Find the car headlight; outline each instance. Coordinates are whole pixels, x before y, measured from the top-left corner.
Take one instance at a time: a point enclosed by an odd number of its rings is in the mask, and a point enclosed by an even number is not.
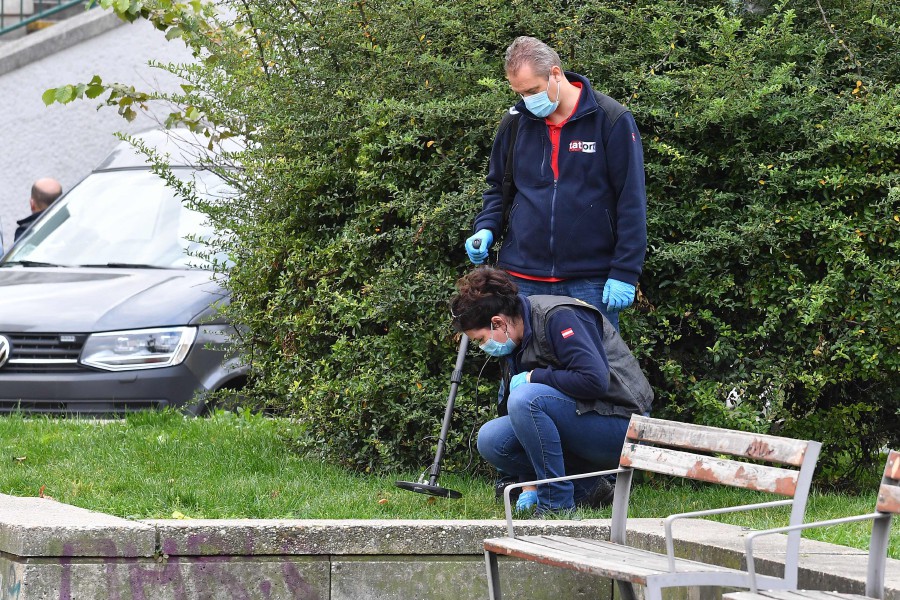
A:
[[[115,371],[156,368],[178,365],[184,360],[196,336],[197,330],[193,327],[173,327],[98,333],[90,335],[83,348],[80,360],[82,364],[106,370]]]

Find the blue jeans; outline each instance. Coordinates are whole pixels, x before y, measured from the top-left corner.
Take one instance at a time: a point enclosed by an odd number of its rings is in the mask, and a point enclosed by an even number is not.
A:
[[[530,280],[514,276],[509,276],[519,286],[519,292],[527,296],[534,295],[557,295],[573,297],[593,305],[599,309],[602,313],[618,331],[619,327],[618,312],[608,312],[602,301],[602,295],[606,280],[600,277],[590,278],[571,279],[559,282],[547,282]]]
[[[478,452],[501,472],[516,476],[522,481],[559,477],[565,475],[617,468],[629,421],[628,417],[604,416],[592,411],[581,415],[576,414],[576,400],[545,384],[531,383],[521,385],[511,392],[508,404],[509,415],[489,421],[480,428],[477,441]],[[538,496],[538,510],[563,510],[573,508],[575,504],[591,492],[596,484],[596,477],[539,485]]]

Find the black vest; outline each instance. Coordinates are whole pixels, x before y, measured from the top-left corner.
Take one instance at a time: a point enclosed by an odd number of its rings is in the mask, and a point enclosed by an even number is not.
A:
[[[551,315],[559,310],[570,310],[574,307],[591,310],[602,320],[602,342],[609,366],[610,377],[608,389],[604,395],[593,400],[576,399],[577,414],[594,411],[602,415],[614,415],[628,417],[635,413],[642,414],[649,411],[653,398],[653,392],[637,361],[617,331],[596,307],[577,299],[563,296],[537,295],[528,297],[531,307],[531,321],[532,333],[530,341],[522,350],[519,361],[522,368],[527,371],[543,367],[564,368],[553,351],[547,335],[547,323]]]

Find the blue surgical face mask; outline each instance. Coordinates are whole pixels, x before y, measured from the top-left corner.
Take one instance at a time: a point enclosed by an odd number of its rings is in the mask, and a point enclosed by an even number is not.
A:
[[[493,323],[491,323],[491,337],[483,344],[479,345],[479,348],[487,354],[494,357],[501,357],[511,354],[516,347],[516,343],[512,341],[507,332],[507,340],[503,343],[499,343],[493,339]]]
[[[553,113],[557,108],[559,104],[560,88],[560,81],[557,82],[556,98],[558,99],[554,102],[549,101],[548,91],[550,86],[550,81],[548,78],[548,90],[532,95],[523,97],[526,108],[537,117],[544,118]]]

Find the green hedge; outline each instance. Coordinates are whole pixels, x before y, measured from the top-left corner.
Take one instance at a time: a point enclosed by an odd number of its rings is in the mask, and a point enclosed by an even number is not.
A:
[[[254,367],[252,394],[271,408],[297,414],[307,429],[301,443],[323,450],[329,458],[362,470],[426,466],[432,455],[456,350],[446,304],[455,279],[469,267],[462,246],[479,205],[489,146],[504,109],[516,100],[503,78],[502,51],[517,34],[537,35],[558,49],[567,68],[589,75],[595,86],[630,106],[645,142],[649,204],[649,248],[638,307],[623,314],[622,333],[639,355],[657,393],[656,416],[817,439],[825,442],[823,477],[835,481],[852,474],[886,444],[900,446],[900,334],[898,330],[900,195],[899,8],[888,0],[754,3],[752,12],[740,1],[635,0],[540,3],[511,0],[314,0],[246,0],[230,3],[238,27],[178,22],[178,32],[204,57],[199,66],[177,69],[191,83],[171,120],[202,126],[204,118],[251,139],[255,146],[244,155],[243,203],[210,212],[223,227],[234,232],[231,318],[249,328],[244,343]],[[484,360],[473,352],[466,365],[446,467],[465,468],[470,432],[493,413],[491,375],[477,376]],[[173,22],[144,9],[161,28],[173,33]]]

